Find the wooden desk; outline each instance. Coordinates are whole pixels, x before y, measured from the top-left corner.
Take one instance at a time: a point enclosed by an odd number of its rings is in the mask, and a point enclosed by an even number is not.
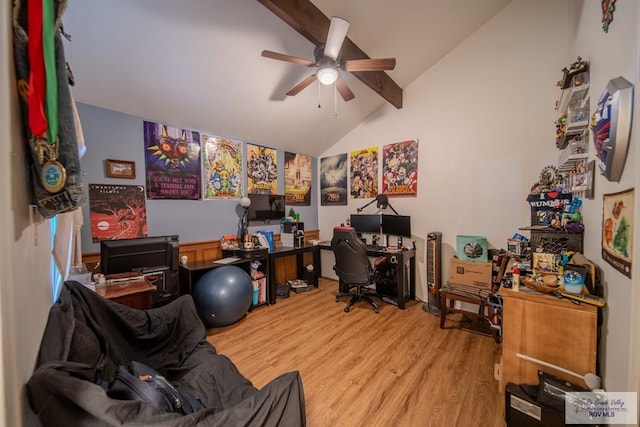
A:
[[[137,309],[144,310],[152,308],[153,298],[153,294],[157,289],[145,279],[137,279],[126,282],[120,282],[96,287],[96,293],[109,300]]]
[[[508,289],[500,289],[503,299],[503,315],[502,319],[503,341],[503,365],[500,386],[502,392],[508,382],[517,383],[538,384],[537,370],[539,369],[586,388],[584,381],[572,375],[517,357],[518,353],[559,366],[570,371],[583,375],[588,372],[596,373],[597,332],[597,307],[587,304],[575,305],[566,299],[562,299],[521,288],[518,293]]]

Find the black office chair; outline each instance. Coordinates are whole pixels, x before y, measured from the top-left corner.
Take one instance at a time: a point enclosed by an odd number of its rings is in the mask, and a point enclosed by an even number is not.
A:
[[[353,304],[358,301],[364,301],[370,304],[377,314],[379,311],[377,304],[369,297],[374,295],[365,292],[365,287],[374,283],[373,280],[374,271],[367,255],[367,248],[365,244],[357,235],[354,228],[341,226],[334,228],[334,234],[331,242],[331,246],[335,256],[335,263],[334,270],[342,283],[350,291],[346,292],[339,292],[336,297],[336,302],[339,302],[342,297],[349,296],[351,297],[343,311],[348,312]]]

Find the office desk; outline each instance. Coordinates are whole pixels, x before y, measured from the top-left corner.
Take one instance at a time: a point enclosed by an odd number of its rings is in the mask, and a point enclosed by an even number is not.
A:
[[[277,286],[276,279],[276,261],[278,258],[295,255],[297,267],[297,278],[303,278],[307,277],[307,272],[304,263],[304,253],[312,253],[313,261],[312,283],[314,287],[318,288],[318,279],[320,272],[320,250],[318,245],[306,244],[300,247],[280,247],[275,249],[269,253],[269,278],[268,282],[269,294],[269,300],[270,304],[276,304],[276,290]]]
[[[396,275],[395,279],[397,292],[397,297],[393,298],[391,302],[396,305],[401,309],[405,309],[407,301],[415,299],[415,250],[411,249],[405,249],[401,251],[388,251],[381,248],[379,249],[367,248],[367,256],[379,258],[381,256],[389,257],[392,263],[396,265]],[[319,248],[325,250],[333,250],[328,242],[319,245]],[[340,281],[339,292],[348,292],[344,285]],[[317,273],[320,275],[321,271]],[[385,297],[383,300],[387,300]]]
[[[188,294],[192,294],[193,289],[199,279],[206,273],[212,269],[229,265],[235,265],[248,271],[248,265],[253,261],[249,258],[241,258],[239,260],[228,263],[219,263],[213,260],[205,260],[193,262],[189,262],[185,265],[180,265],[179,269],[180,281],[180,295]]]

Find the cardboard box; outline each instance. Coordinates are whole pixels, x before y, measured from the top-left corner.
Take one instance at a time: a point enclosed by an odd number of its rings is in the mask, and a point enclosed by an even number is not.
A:
[[[461,235],[457,235],[456,238],[457,243],[456,254],[459,259],[467,261],[471,261],[485,263],[488,261],[488,249],[487,240],[484,236]]]
[[[490,290],[492,287],[492,274],[493,266],[491,261],[487,262],[476,262],[460,260],[460,259],[454,256],[451,260],[449,274],[449,282],[456,284],[481,288]]]

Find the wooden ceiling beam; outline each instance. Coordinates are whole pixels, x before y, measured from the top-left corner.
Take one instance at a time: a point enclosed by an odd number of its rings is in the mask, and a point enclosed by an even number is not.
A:
[[[330,20],[327,16],[308,0],[257,0],[264,6],[315,45],[324,44],[329,30]],[[371,71],[369,72],[352,72],[351,74],[377,93],[384,99],[399,109],[402,108],[402,90],[385,71]],[[358,59],[371,59],[356,44],[347,37],[344,41],[340,55],[343,60]]]

